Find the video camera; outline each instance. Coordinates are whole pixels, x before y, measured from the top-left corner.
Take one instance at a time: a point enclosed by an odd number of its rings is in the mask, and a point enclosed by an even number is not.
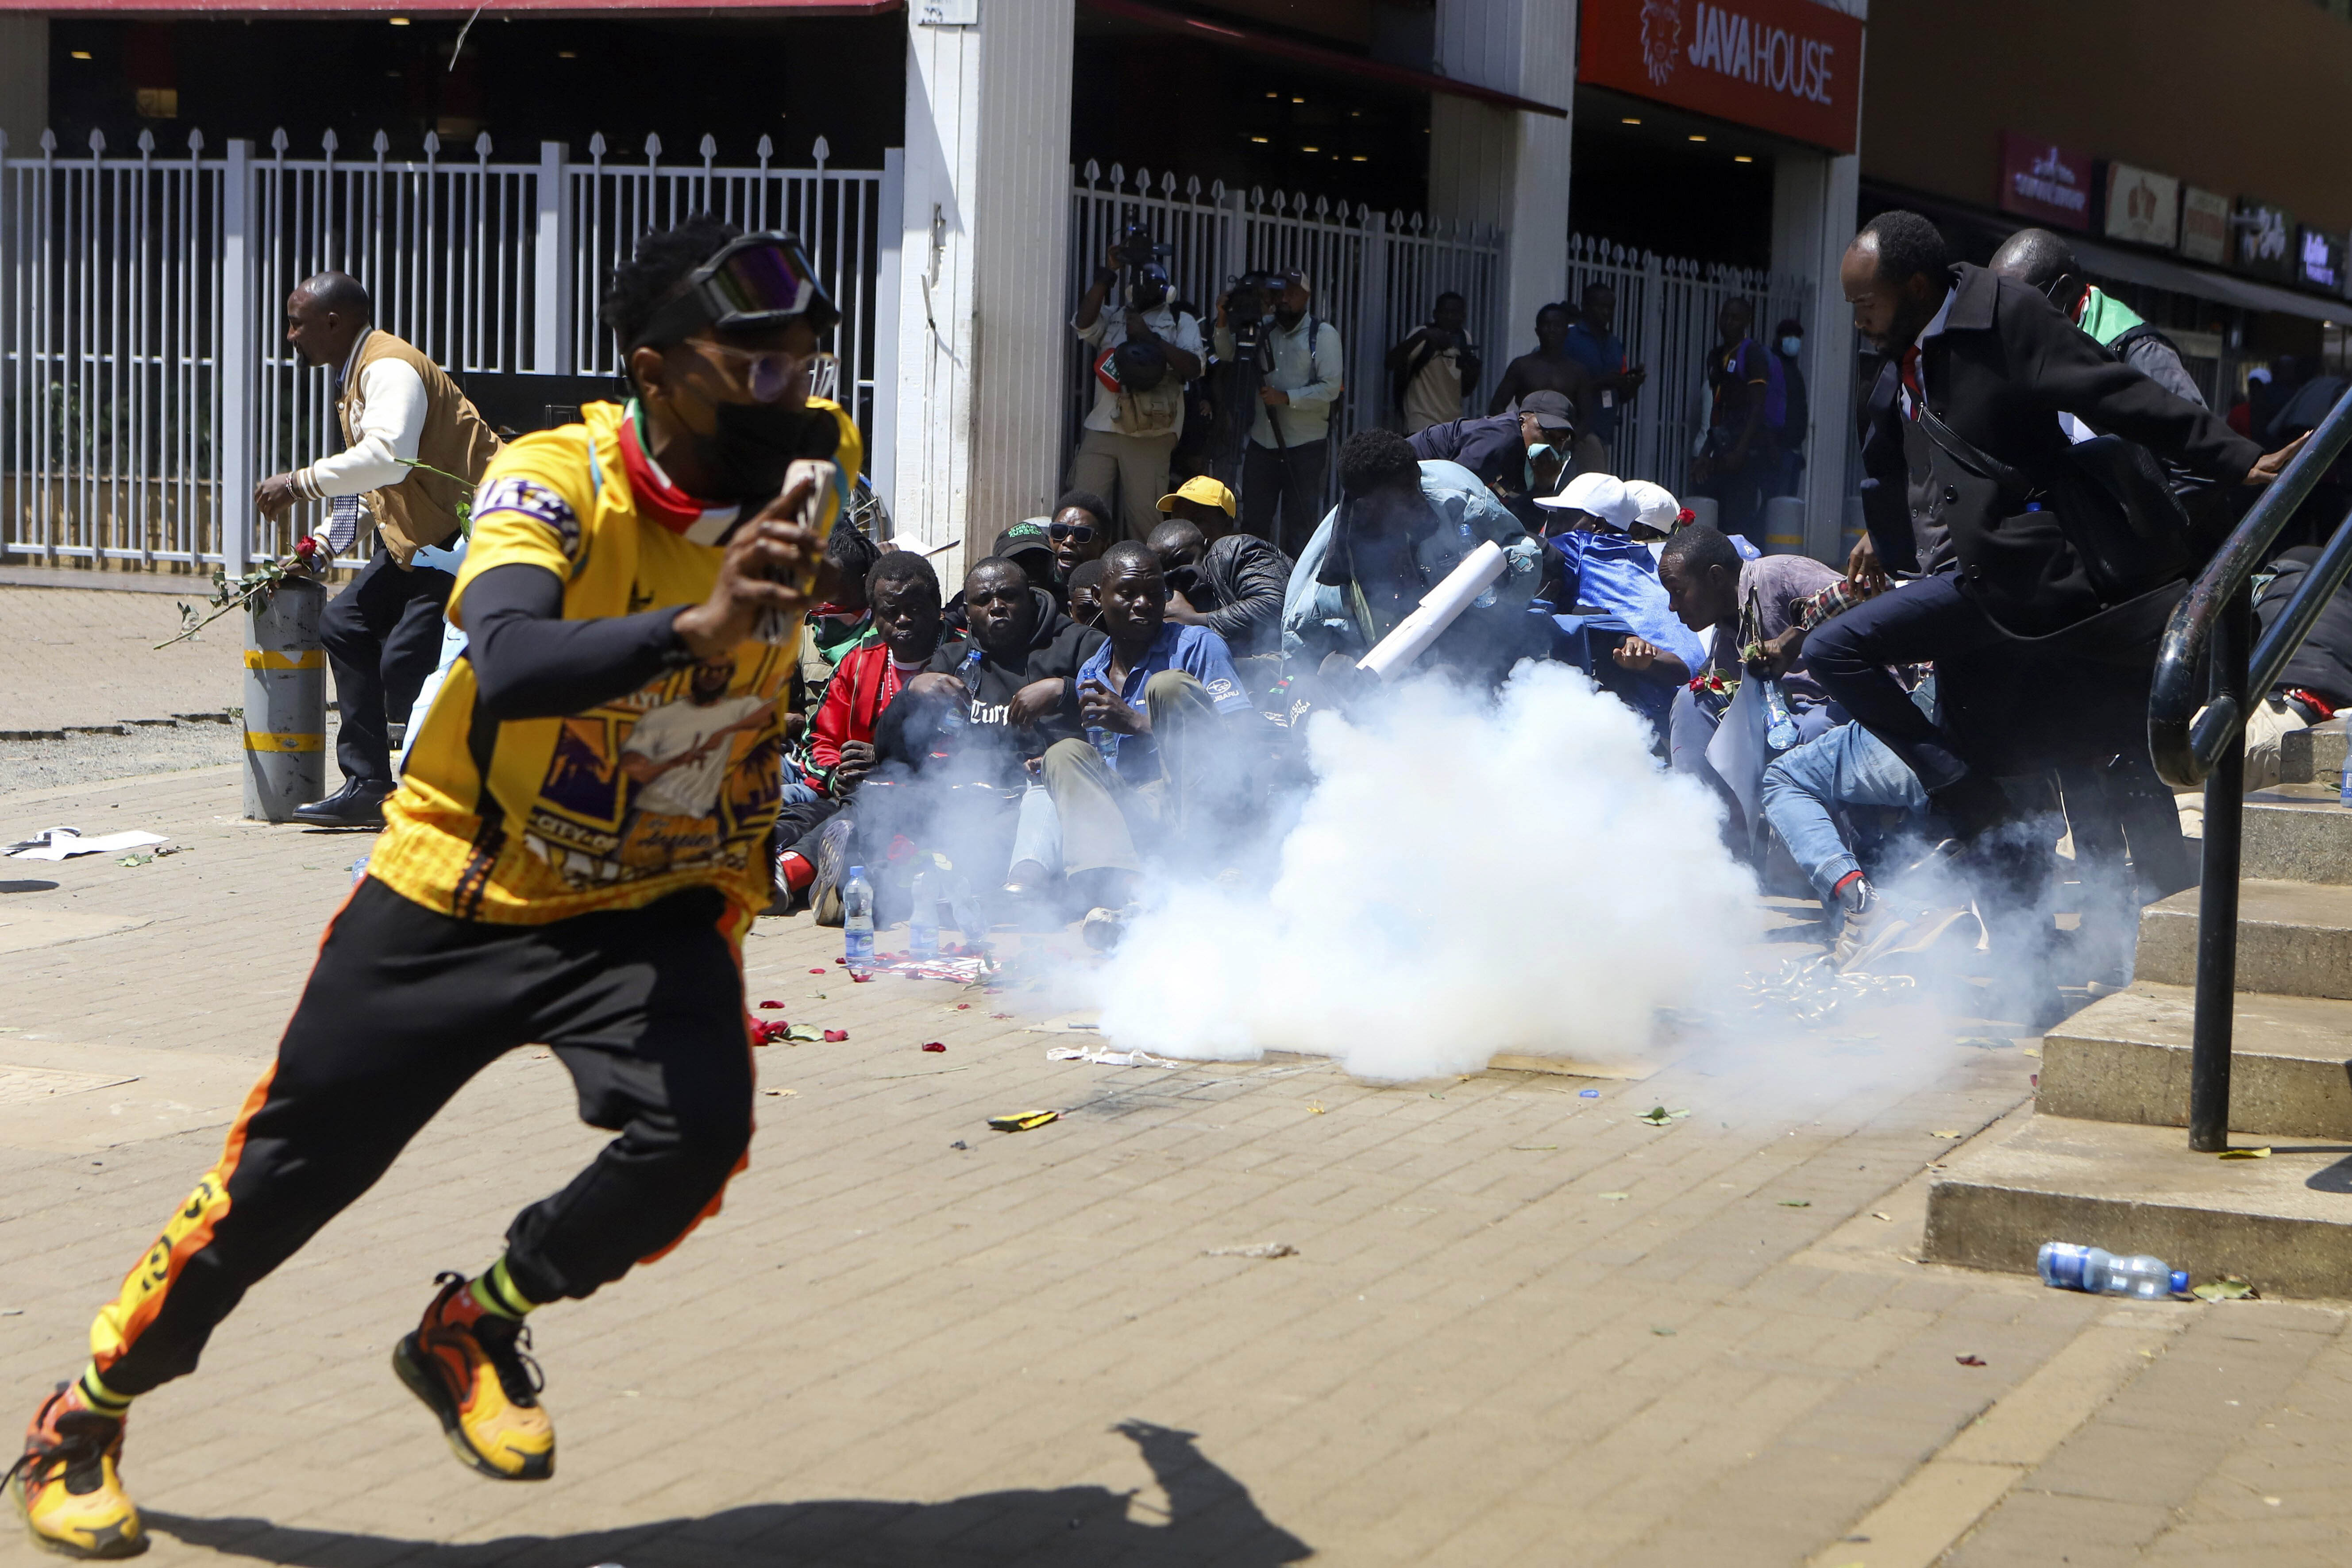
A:
[[[1271,368],[1265,356],[1265,325],[1278,300],[1289,287],[1289,279],[1281,272],[1263,270],[1245,273],[1230,280],[1224,298],[1227,329],[1234,342],[1234,361],[1252,364],[1261,374]]]
[[[1163,301],[1171,286],[1166,264],[1174,253],[1172,245],[1154,241],[1147,226],[1139,221],[1128,223],[1113,250],[1118,260],[1124,298],[1132,302],[1147,280],[1156,285]]]

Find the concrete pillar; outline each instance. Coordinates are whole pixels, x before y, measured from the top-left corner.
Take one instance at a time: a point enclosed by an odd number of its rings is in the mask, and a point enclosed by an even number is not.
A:
[[[1858,157],[1791,150],[1776,156],[1771,270],[1812,279],[1812,291],[1804,307],[1811,426],[1807,443],[1805,552],[1832,563],[1843,563],[1841,538],[1849,455],[1853,447],[1855,349],[1851,313],[1837,279],[1840,259],[1857,226]]]
[[[1496,225],[1507,231],[1508,249],[1496,321],[1488,328],[1486,390],[1509,359],[1534,347],[1533,321],[1539,306],[1561,299],[1566,289],[1571,122],[1567,119],[1493,106],[1441,94],[1433,100],[1429,187],[1432,216]],[[1437,0],[1435,68],[1443,75],[1564,109],[1573,108],[1577,0]]]
[[[1776,156],[1771,268],[1813,279],[1813,295],[1805,310],[1808,358],[1805,371],[1811,399],[1811,427],[1807,447],[1805,548],[1807,553],[1841,567],[1848,467],[1857,441],[1853,431],[1856,356],[1852,315],[1838,280],[1839,263],[1858,226],[1859,155],[1791,150]],[[1822,0],[1833,7],[1866,20],[1867,0]]]
[[[39,134],[48,124],[49,19],[43,15],[0,14],[0,132],[5,132],[10,156],[37,156]]]
[[[894,452],[894,517],[902,542],[922,550],[956,541],[982,550],[1003,526],[1044,510],[1059,489],[1066,235],[1069,205],[1069,129],[1075,0],[977,0],[976,7],[910,5]],[[961,547],[933,556],[950,589],[967,552]],[[970,26],[926,26],[925,16],[977,15]]]

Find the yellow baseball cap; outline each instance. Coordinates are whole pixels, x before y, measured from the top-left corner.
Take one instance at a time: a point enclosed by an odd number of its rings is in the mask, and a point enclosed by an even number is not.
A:
[[[1179,498],[1220,508],[1230,517],[1237,516],[1236,503],[1233,493],[1224,484],[1208,476],[1197,476],[1188,479],[1172,493],[1162,496],[1158,502],[1158,510],[1164,514],[1171,511],[1173,504]]]

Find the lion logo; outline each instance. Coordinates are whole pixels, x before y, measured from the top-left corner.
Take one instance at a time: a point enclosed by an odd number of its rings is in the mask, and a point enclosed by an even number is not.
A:
[[[1681,47],[1680,40],[1682,29],[1681,0],[1643,0],[1641,15],[1641,35],[1644,66],[1652,83],[1663,85],[1672,76]]]

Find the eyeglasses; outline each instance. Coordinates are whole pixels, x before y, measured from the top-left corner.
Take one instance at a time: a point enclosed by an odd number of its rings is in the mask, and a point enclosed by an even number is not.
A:
[[[804,396],[811,394],[814,363],[827,356],[797,354],[785,351],[755,351],[698,335],[686,341],[690,348],[724,366],[729,379],[761,404],[778,402],[798,384]]]
[[[1047,531],[1049,537],[1056,542],[1066,540],[1083,544],[1093,542],[1096,531],[1093,526],[1085,524],[1066,524],[1057,521],[1048,524]]]
[[[830,331],[840,318],[798,238],[772,233],[737,237],[688,275],[671,300],[656,310],[629,348],[677,342],[707,327],[730,331],[751,331],[776,327],[803,317],[819,332]]]

